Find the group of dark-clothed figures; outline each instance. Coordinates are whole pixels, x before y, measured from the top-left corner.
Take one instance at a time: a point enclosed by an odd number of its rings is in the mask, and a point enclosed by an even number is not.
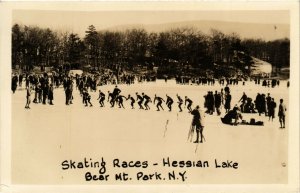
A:
[[[237,125],[238,119],[242,119],[242,113],[259,113],[259,115],[264,114],[269,117],[269,120],[273,120],[275,116],[275,109],[277,105],[273,98],[269,94],[267,95],[258,93],[254,101],[244,93],[240,100],[241,104],[240,107],[234,106],[231,110],[231,102],[232,98],[229,87],[227,86],[223,89],[214,92],[210,91],[204,96],[204,106],[206,109],[205,113],[211,115],[215,112],[219,115],[221,115],[221,109],[223,104],[226,113],[224,117],[221,119],[222,123],[227,124]],[[26,87],[26,103],[25,108],[29,110],[31,99],[31,92],[35,90],[33,102],[45,104],[48,103],[53,106],[54,94],[53,82],[58,88],[60,84],[62,84],[65,92],[65,104],[68,105],[73,104],[73,81],[74,77],[70,76],[57,76],[56,78],[50,77],[45,73],[42,75],[14,75],[12,78],[12,91],[15,93],[17,86],[22,86],[22,81],[25,77]],[[121,94],[121,90],[116,85],[112,92],[108,91],[107,96],[107,100],[112,108],[118,105],[119,108],[125,108],[123,102],[129,100],[131,108],[135,109],[135,103],[137,103],[139,109],[150,110],[149,103],[153,103],[158,111],[164,110],[163,104],[165,103],[169,111],[171,111],[175,100],[167,94],[164,98],[155,94],[153,101],[147,94],[135,92],[135,96],[129,94],[127,97]],[[184,104],[191,115],[193,115],[192,126],[195,130],[196,134],[196,138],[195,143],[202,143],[204,138],[203,134],[204,126],[204,114],[198,105],[192,110],[193,101],[187,96],[183,98],[177,94],[176,95],[179,113],[183,111],[182,106]],[[92,107],[91,96],[88,91],[96,91],[96,80],[94,77],[76,76],[76,89],[79,90],[83,105]],[[280,103],[278,107],[278,115],[281,128],[285,128],[286,107],[283,102],[283,99],[280,99]],[[99,96],[98,98],[100,107],[105,107],[106,94],[99,90]]]
[[[267,97],[266,95],[262,93],[263,94],[258,93],[253,103],[252,100],[253,102],[252,98],[248,97],[245,92],[244,92],[242,96],[239,101],[240,102],[241,102],[240,108],[242,113],[259,113],[259,117],[262,114],[264,114],[269,117],[269,121],[274,119],[275,117],[275,109],[277,106],[276,102],[273,100],[275,99],[270,96],[270,93],[267,94]]]
[[[230,90],[228,86],[226,86],[223,91],[223,89],[222,88],[220,92],[217,91],[216,90],[214,94],[213,91],[208,91],[208,92],[204,97],[204,106],[207,110],[205,112],[212,115],[215,111],[217,114],[217,115],[221,115],[221,106],[223,105],[226,112],[228,112],[231,108],[231,103],[232,97],[230,93]],[[225,90],[225,94],[224,92]]]
[[[239,101],[241,104],[239,108],[237,105],[231,110],[222,118],[221,119],[223,123],[237,125],[237,123],[238,119],[242,119],[242,117],[241,113],[259,113],[259,117],[262,113],[269,117],[269,121],[274,119],[275,117],[275,110],[277,106],[276,102],[273,100],[275,99],[270,96],[270,93],[267,94],[267,97],[263,94],[258,93],[256,99],[253,103],[251,98],[246,96],[245,91]],[[285,128],[285,121],[286,109],[287,111],[285,104],[283,103],[283,99],[280,99],[280,103],[278,109],[278,115],[280,124],[280,128]],[[255,125],[256,125],[255,122],[253,123],[249,123]],[[231,121],[234,120],[234,122]]]
[[[164,102],[170,112],[171,110],[172,112],[172,106],[174,102],[173,98],[166,94],[166,98],[165,99],[155,94],[153,101],[147,94],[143,93],[139,94],[138,92],[135,93],[136,97],[133,96],[129,94],[127,97],[121,94],[121,90],[116,85],[114,89],[112,92],[108,91],[107,103],[108,101],[110,105],[110,107],[114,107],[116,103],[117,104],[119,108],[125,108],[123,104],[124,100],[130,100],[130,103],[131,109],[135,109],[135,103],[137,102],[139,109],[147,110],[151,110],[150,109],[149,103],[153,102],[154,106],[156,104],[157,111],[165,110],[164,109],[162,105]],[[177,96],[176,94],[179,112],[183,112],[182,108],[183,102],[190,113],[192,111],[192,107],[193,101],[186,96],[184,101],[177,93]],[[100,90],[99,91],[99,97],[96,99],[99,100],[100,107],[104,107],[105,106],[104,102],[105,102],[106,97],[105,93]]]
[[[207,95],[204,96],[205,99],[204,106],[207,110],[204,112],[211,115],[216,109],[217,115],[221,115],[220,108],[221,104],[223,104],[226,111],[226,114],[221,119],[222,123],[232,125],[238,125],[238,120],[243,118],[241,113],[259,113],[259,115],[264,114],[269,117],[269,121],[275,119],[275,109],[277,105],[273,98],[270,96],[269,92],[265,98],[265,94],[258,93],[254,104],[251,98],[247,96],[244,92],[239,102],[241,102],[240,109],[236,104],[231,110],[230,107],[231,97],[229,88],[225,86],[225,94],[223,94],[223,89],[219,92],[215,91],[214,95],[212,91],[208,91]],[[204,113],[201,112],[199,106],[196,106],[196,108],[190,112],[193,115],[192,126],[196,131],[197,137],[195,143],[202,143],[204,138],[203,133],[204,126],[203,122]],[[283,103],[283,99],[280,99],[280,103],[278,109],[278,115],[280,124],[280,128],[285,128],[285,124],[286,108],[285,104]],[[259,121],[255,122],[253,118],[251,121],[246,123],[250,125],[263,125],[263,122]]]
[[[34,98],[32,102],[37,104],[41,103],[45,105],[48,103],[48,104],[53,105],[54,95],[54,88],[52,83],[49,83],[48,75],[45,72],[45,74],[38,76],[26,76],[26,81],[25,79],[26,85],[26,102],[25,107],[26,109],[30,109],[31,97],[33,89],[34,91]],[[22,81],[23,77],[19,77],[19,85],[21,88],[22,84]],[[14,94],[15,90],[13,90]]]

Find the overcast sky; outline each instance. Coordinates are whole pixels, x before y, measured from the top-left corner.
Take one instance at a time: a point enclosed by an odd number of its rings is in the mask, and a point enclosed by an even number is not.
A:
[[[67,30],[82,35],[89,25],[93,24],[96,28],[98,30],[109,28],[115,26],[131,24],[156,24],[177,22],[184,21],[206,20],[225,21],[251,23],[280,24],[290,24],[289,11],[100,11],[94,12],[72,11],[59,11],[15,10],[13,13],[13,23],[17,23],[27,25],[36,25],[40,27],[49,27],[50,29],[63,30]]]

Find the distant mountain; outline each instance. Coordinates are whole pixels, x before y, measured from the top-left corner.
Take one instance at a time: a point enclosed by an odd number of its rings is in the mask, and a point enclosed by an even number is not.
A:
[[[206,34],[209,34],[211,29],[216,29],[221,31],[226,34],[235,33],[239,34],[241,38],[260,38],[264,40],[271,40],[285,38],[290,38],[290,25],[286,24],[270,24],[248,23],[233,22],[217,21],[187,21],[185,22],[181,22],[158,24],[133,24],[116,26],[108,28],[105,30],[119,31],[123,31],[128,29],[139,28],[144,29],[149,32],[161,32],[172,29],[172,28],[191,27],[201,31]]]

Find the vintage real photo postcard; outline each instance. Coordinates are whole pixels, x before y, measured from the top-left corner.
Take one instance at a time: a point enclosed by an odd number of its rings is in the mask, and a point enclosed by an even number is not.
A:
[[[116,186],[121,190],[129,185],[138,186],[142,185],[179,187],[186,191],[197,191],[202,184],[210,187],[228,185],[232,187],[242,185],[258,187],[254,191],[260,191],[259,187],[286,192],[294,192],[298,189],[299,153],[299,122],[295,116],[299,115],[299,10],[292,8],[299,3],[268,2],[252,3],[233,6],[225,3],[204,4],[196,3],[146,2],[143,6],[141,2],[86,3],[42,3],[2,4],[5,14],[1,42],[2,57],[1,62],[1,122],[1,136],[7,157],[2,158],[1,170],[5,167],[3,163],[10,163],[2,176],[2,188],[8,190],[12,187],[45,185],[58,187],[68,185],[92,185],[97,188]]]

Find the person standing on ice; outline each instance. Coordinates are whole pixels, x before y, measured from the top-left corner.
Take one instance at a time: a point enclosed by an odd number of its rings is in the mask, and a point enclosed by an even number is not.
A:
[[[42,103],[42,90],[41,85],[42,84],[38,83],[38,87],[36,88],[38,88],[37,92],[39,93],[37,93],[38,97],[38,103]]]
[[[276,102],[275,103],[274,98],[271,98],[271,101],[269,103],[267,109],[268,107],[268,112],[269,120],[269,122],[271,118],[272,119],[272,123],[274,118],[275,118],[275,114]]]
[[[26,103],[25,107],[26,109],[30,109],[30,106],[29,106],[31,102],[31,90],[30,86],[27,86],[26,91]]]
[[[133,110],[134,108],[135,99],[129,94],[127,99],[125,100],[129,100],[130,98],[131,102],[131,106]]]
[[[237,101],[242,103],[241,106],[241,112],[244,112],[244,107],[246,103],[248,97],[247,96],[245,93],[244,91],[243,94],[239,101]]]
[[[162,106],[162,102],[165,102],[164,99],[163,99],[155,94],[154,101],[154,105],[156,100],[157,102],[158,100],[156,107],[157,107],[157,111],[160,111],[159,107],[163,110],[164,110]]]
[[[225,93],[225,95],[228,93],[230,93],[230,89],[228,83],[227,84],[224,89]]]
[[[23,74],[21,73],[20,72],[18,79],[19,83],[19,87],[22,87],[23,78]]]
[[[13,92],[14,94],[17,88],[18,80],[18,76],[16,75],[15,74],[12,78],[11,84],[12,82],[11,88]]]
[[[215,104],[214,100],[215,102],[214,96],[212,91],[209,91],[206,97],[204,98],[206,98],[206,102],[207,112],[208,114],[212,115],[214,111],[214,102]]]
[[[166,100],[166,104],[168,107],[170,112],[172,109],[173,100],[170,96],[166,95],[167,99]]]
[[[48,97],[49,103],[50,105],[54,105],[52,101],[54,100],[54,93],[53,89],[54,91],[53,84],[50,84],[49,90],[48,93]]]
[[[190,114],[192,112],[192,108],[191,108],[193,101],[186,96],[185,97],[185,107],[188,102],[187,108],[189,111]]]
[[[272,99],[270,95],[270,93],[268,93],[266,99],[266,109],[265,116],[268,116],[269,114],[269,108],[270,110],[269,106],[271,102],[271,98]]]
[[[71,78],[72,77],[66,77],[63,84],[65,90],[66,100],[66,105],[72,104],[73,96],[73,82]]]
[[[285,113],[287,109],[286,108],[285,104],[283,103],[283,99],[280,99],[279,109],[278,114],[280,125],[281,125],[280,128],[285,128],[285,119],[286,113]]]
[[[178,99],[178,103],[177,101],[178,104],[179,112],[183,112],[182,111],[181,105],[183,104],[183,100],[178,94],[176,95]]]
[[[35,86],[35,90],[34,88],[35,92],[35,96],[33,102],[34,103],[38,103],[38,97],[39,91],[40,87],[39,89],[40,85],[38,82]]]
[[[216,110],[218,116],[219,115],[221,114],[220,108],[221,104],[221,94],[216,91],[215,90],[214,98],[215,100],[214,101],[215,105],[214,103],[215,107]]]
[[[209,107],[208,109],[209,104],[208,106],[209,98],[210,91],[209,90],[205,96],[204,94],[204,108],[207,108],[206,113],[210,112],[209,111]]]
[[[266,115],[266,99],[265,94],[262,94],[261,97],[262,97],[261,101],[262,113],[265,113]]]
[[[192,127],[194,127],[196,131],[196,141],[195,139],[194,143],[200,143],[198,142],[202,143],[203,141],[203,137],[204,121],[204,112],[203,114],[200,110],[200,107],[197,105],[195,109],[191,111],[192,116],[193,114]],[[200,136],[200,140],[199,142],[199,138]]]
[[[223,91],[223,89],[221,89],[221,102],[223,106],[225,102],[225,95]]]
[[[42,104],[44,104],[45,106],[48,97],[49,87],[48,82],[46,82],[43,88],[43,100]]]
[[[71,90],[71,85],[70,85],[71,83],[67,77],[65,77],[63,84],[63,85],[65,92],[65,104],[68,105],[70,104],[70,100],[72,95]]]
[[[114,98],[116,98],[121,92],[121,90],[119,89],[117,85],[116,85],[113,91]]]
[[[229,111],[231,107],[231,98],[232,98],[229,91],[227,93],[226,91],[225,98],[225,102],[224,107],[226,111],[226,113],[229,112]]]
[[[257,93],[257,94],[256,98],[254,102],[255,102],[255,107],[257,110],[260,116],[262,112],[261,102],[262,98],[260,93]]]

